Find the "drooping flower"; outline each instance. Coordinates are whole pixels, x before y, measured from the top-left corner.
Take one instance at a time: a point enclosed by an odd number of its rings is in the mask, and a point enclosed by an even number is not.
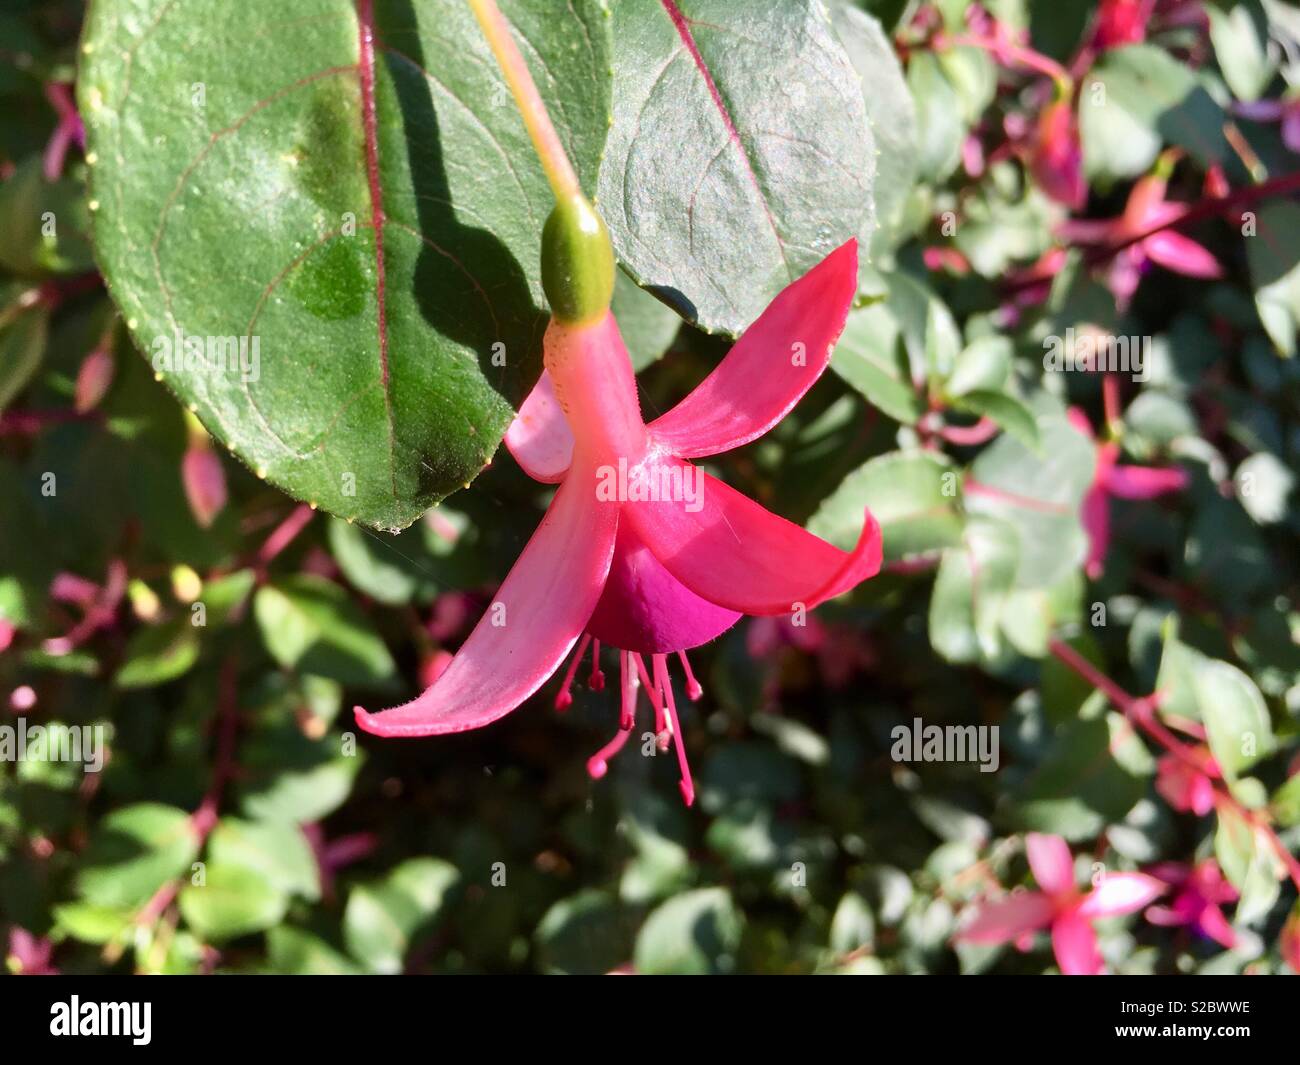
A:
[[[880,528],[868,513],[854,551],[842,551],[770,512],[689,461],[727,451],[757,439],[785,416],[825,369],[856,292],[857,245],[851,240],[778,295],[711,374],[676,407],[647,425],[642,419],[632,365],[605,296],[590,316],[557,310],[544,339],[545,371],[506,435],[506,444],[523,469],[536,480],[559,485],[548,511],[483,617],[437,680],[418,699],[375,715],[357,707],[357,720],[363,729],[381,736],[424,736],[476,729],[503,717],[539,689],[579,643],[556,704],[563,708],[582,653],[593,647],[593,687],[604,686],[598,658],[601,643],[619,649],[621,730],[587,765],[597,778],[633,729],[638,689],[644,688],[652,704],[659,747],[675,746],[686,803],[694,795],[668,668],[668,656],[679,654],[692,699],[701,692],[683,653],[729,629],[743,615],[776,616],[814,607],[877,573],[881,559]]]
[[[1157,468],[1118,464],[1120,445],[1115,441],[1108,441],[1096,447],[1096,463],[1093,481],[1082,502],[1081,519],[1089,540],[1089,549],[1085,564],[1085,571],[1090,579],[1096,580],[1102,575],[1110,540],[1110,499],[1149,500],[1164,494],[1182,490],[1188,483],[1187,473],[1179,468]],[[1091,439],[1095,439],[1088,417],[1078,408],[1071,408],[1068,415],[1072,424]]]
[[[7,968],[16,975],[56,975],[58,971],[52,964],[53,944],[49,938],[34,935],[22,927],[15,925],[9,929],[8,946],[6,958]]]
[[[1075,211],[1082,209],[1087,199],[1088,189],[1083,176],[1081,141],[1070,97],[1064,96],[1047,105],[1041,112],[1027,156],[1027,165],[1036,182],[1048,197]]]
[[[1085,893],[1076,888],[1072,856],[1064,838],[1030,832],[1025,838],[1028,861],[1041,890],[1016,893],[978,905],[974,918],[956,935],[959,941],[986,944],[1016,943],[1025,947],[1033,931],[1050,930],[1054,953],[1061,971],[1067,975],[1099,975],[1104,968],[1092,923],[1095,918],[1131,914],[1145,907],[1167,890],[1164,882],[1142,873],[1107,873],[1092,891]]]
[[[1159,863],[1149,869],[1150,874],[1169,885],[1174,894],[1167,905],[1151,906],[1145,913],[1146,919],[1154,924],[1164,926],[1192,926],[1200,935],[1214,940],[1229,950],[1236,944],[1236,934],[1219,906],[1237,901],[1238,892],[1224,877],[1216,861],[1210,857],[1194,866],[1173,862]]]
[[[1116,218],[1105,220],[1067,220],[1057,227],[1057,235],[1067,241],[1085,245],[1122,247],[1112,259],[1108,282],[1121,310],[1127,307],[1148,264],[1153,262],[1179,274],[1200,278],[1218,278],[1223,270],[1212,254],[1201,245],[1169,228],[1188,211],[1187,205],[1166,201],[1167,179],[1159,173],[1138,179],[1130,193],[1124,212]]]
[[[1162,756],[1157,763],[1156,789],[1175,810],[1205,816],[1215,807],[1215,780],[1221,779],[1220,768],[1207,747],[1189,748],[1189,757],[1180,757],[1172,753]]]

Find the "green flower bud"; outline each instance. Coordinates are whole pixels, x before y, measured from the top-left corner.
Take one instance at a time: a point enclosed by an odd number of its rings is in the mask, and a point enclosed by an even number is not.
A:
[[[594,207],[579,193],[559,202],[546,221],[542,237],[542,283],[554,317],[559,321],[570,324],[586,322],[600,317],[608,310],[613,293],[615,263],[608,231]]]

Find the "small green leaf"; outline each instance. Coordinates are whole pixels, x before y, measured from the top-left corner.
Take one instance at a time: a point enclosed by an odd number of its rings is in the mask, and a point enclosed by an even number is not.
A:
[[[335,679],[344,684],[379,685],[393,681],[397,669],[382,639],[376,634],[364,614],[342,587],[316,575],[298,574],[259,588],[254,598],[254,613],[269,653],[283,666]]]
[[[0,411],[4,410],[14,398],[26,388],[39,370],[45,355],[49,325],[49,309],[43,305],[20,314],[15,320],[0,327]]]
[[[634,954],[634,967],[638,973],[650,975],[701,975],[733,971],[744,924],[744,917],[725,888],[708,888],[685,892],[662,904],[648,916],[637,937]]]
[[[1020,536],[1019,566],[1016,577],[1017,587],[1052,587],[1085,557],[1086,541],[1079,519],[1079,508],[1096,469],[1094,445],[1073,427],[1058,408],[1041,398],[1035,405],[1041,448],[1036,452],[1011,435],[1001,437],[976,457],[965,486],[965,503],[968,511],[1002,519],[1015,527]]]
[[[1035,452],[1039,450],[1041,443],[1038,421],[1031,409],[1019,399],[1004,392],[988,390],[974,390],[961,395],[955,402],[959,408],[982,417],[988,417],[1018,441]]]
[[[188,814],[183,810],[156,803],[140,803],[113,811],[101,820],[82,861],[76,885],[82,897],[90,903],[111,908],[130,908],[142,904],[164,883],[186,873],[197,854],[197,837]]]
[[[199,629],[191,624],[189,617],[184,617],[141,629],[132,638],[126,648],[122,665],[114,678],[114,687],[123,690],[145,688],[165,683],[185,674],[197,661],[200,650]]]
[[[630,959],[633,943],[633,926],[615,898],[600,890],[587,889],[555,903],[543,916],[536,929],[535,937],[543,971],[553,974],[576,974],[597,975],[606,973]]]
[[[197,883],[192,880],[184,885],[178,897],[179,910],[188,925],[202,940],[218,942],[274,927],[284,918],[289,897],[263,874],[250,867],[222,862],[214,858],[206,863],[203,878]]]
[[[1193,678],[1193,686],[1210,747],[1225,777],[1232,782],[1242,772],[1273,752],[1275,741],[1267,707],[1258,689],[1246,674],[1228,663],[1214,660],[1203,660],[1196,668]]]
[[[999,521],[973,517],[964,527],[961,545],[945,549],[936,578],[929,609],[929,632],[931,644],[940,655],[956,664],[997,658],[1002,651],[999,622],[1002,610],[1016,574],[1019,543],[1014,529]]]
[[[409,859],[394,869],[384,881],[370,886],[357,886],[349,896],[343,919],[343,932],[349,951],[373,972],[399,973],[413,935],[438,915],[448,893],[457,881],[459,874],[449,863],[433,858]]]
[[[598,204],[609,227],[620,262],[632,276],[706,331],[736,334],[750,324],[777,293],[852,236],[867,244],[873,225],[872,199],[875,153],[860,82],[820,3],[808,0],[679,0],[673,3],[620,3],[613,6],[614,114],[600,174]]]
[[[223,817],[213,831],[208,843],[208,857],[215,864],[252,870],[262,876],[278,891],[312,900],[320,898],[319,870],[316,859],[302,831],[295,825],[281,821],[253,822]]]
[[[1300,204],[1283,200],[1264,204],[1259,208],[1255,221],[1255,233],[1245,241],[1250,274],[1255,290],[1255,303],[1266,332],[1279,353],[1290,358],[1297,352],[1296,338],[1300,323],[1300,251],[1294,238],[1300,223]]]
[[[864,508],[869,510],[881,525],[884,557],[893,561],[959,544],[963,521],[959,509],[959,470],[949,459],[933,452],[892,452],[873,458],[851,474],[821,505],[807,526],[815,534],[848,549],[861,532]]]

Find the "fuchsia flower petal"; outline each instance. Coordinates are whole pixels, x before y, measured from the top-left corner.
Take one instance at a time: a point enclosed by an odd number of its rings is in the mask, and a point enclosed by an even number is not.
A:
[[[549,372],[544,370],[536,385],[525,400],[505,435],[504,442],[519,465],[529,476],[544,483],[557,483],[562,480],[572,461],[574,437],[560,407]]]
[[[387,737],[445,734],[477,728],[501,718],[536,691],[558,667],[579,637],[595,606],[609,570],[618,521],[618,506],[596,502],[589,477],[565,479],[542,521],[497,593],[496,599],[436,682],[415,700],[374,715],[357,706],[357,723],[368,732]]]
[[[691,649],[711,640],[733,626],[742,615],[701,598],[682,584],[666,570],[627,522],[620,522],[614,557],[603,593],[586,629],[604,644],[643,654],[660,654]]]
[[[1103,961],[1098,948],[1096,935],[1087,918],[1074,911],[1068,911],[1057,918],[1052,924],[1052,938],[1054,953],[1062,973],[1066,975],[1099,975],[1103,968]]]
[[[1150,500],[1163,494],[1183,490],[1189,482],[1187,472],[1179,468],[1156,468],[1126,465],[1116,465],[1109,468],[1104,475],[1103,486],[1109,495],[1132,500]]]
[[[1067,844],[1062,837],[1030,832],[1025,839],[1026,853],[1033,874],[1042,889],[1049,895],[1067,895],[1075,890],[1073,866],[1073,860]]]
[[[1151,260],[1172,271],[1188,276],[1203,278],[1216,278],[1222,276],[1222,268],[1213,255],[1198,243],[1172,230],[1164,230],[1142,240],[1142,249]]]
[[[622,513],[667,571],[695,594],[726,609],[752,615],[789,614],[801,605],[807,610],[838,595],[878,572],[881,562],[881,537],[878,522],[867,512],[857,547],[846,553],[769,511],[719,480],[704,475],[699,509],[693,512],[677,502],[626,502]],[[680,467],[683,482],[693,475],[689,464],[662,454],[648,461],[656,465]]]
[[[984,903],[979,906],[974,919],[957,934],[956,938],[960,941],[984,944],[996,944],[1015,941],[1026,934],[1047,927],[1051,923],[1054,911],[1054,904],[1049,896],[1040,892],[1022,892]]]
[[[678,405],[648,426],[654,439],[669,452],[687,458],[716,454],[741,446],[761,436],[784,417],[815,382],[829,364],[831,349],[840,336],[857,290],[858,243],[851,239],[782,291],[744,333],[716,368]]]
[[[1097,917],[1116,916],[1134,912],[1144,907],[1165,892],[1167,886],[1154,877],[1139,873],[1108,873],[1102,877],[1096,888],[1086,896],[1078,908],[1078,913],[1085,917]]]

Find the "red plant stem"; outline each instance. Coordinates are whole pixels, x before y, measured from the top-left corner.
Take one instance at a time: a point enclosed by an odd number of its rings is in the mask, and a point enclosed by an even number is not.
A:
[[[12,410],[0,415],[0,435],[31,435],[50,425],[80,421],[103,422],[103,413],[98,410],[80,412],[70,408],[35,410]]]
[[[933,44],[936,50],[945,50],[951,47],[975,47],[989,52],[997,62],[1006,67],[1018,66],[1049,77],[1062,84],[1068,85],[1072,82],[1069,73],[1056,61],[1032,49],[1000,40],[971,35],[941,36],[934,38]]]
[[[978,422],[969,427],[953,426],[944,426],[939,430],[939,434],[945,441],[958,445],[975,445],[983,443],[995,436],[999,430],[998,424],[988,417],[982,417]]]
[[[314,514],[313,508],[305,504],[301,504],[271,532],[257,552],[256,560],[260,567],[264,568],[289,546],[311,520]]]
[[[220,804],[227,783],[234,773],[239,718],[238,707],[238,669],[236,660],[232,657],[223,662],[218,682],[218,696],[215,749],[212,776],[208,789],[190,819],[190,827],[195,836],[196,853],[200,850],[218,821]],[[151,924],[162,916],[174,900],[182,883],[178,879],[165,882],[147,902],[136,917],[136,922],[142,925]]]
[[[1204,770],[1190,748],[1184,744],[1156,717],[1155,708],[1158,698],[1155,694],[1141,699],[1130,694],[1070,646],[1057,639],[1049,641],[1049,650],[1052,655],[1104,694],[1130,721],[1173,755],[1186,762],[1199,772]],[[1286,868],[1293,882],[1300,891],[1300,860],[1290,853],[1262,812],[1248,809],[1233,796],[1223,780],[1218,779],[1211,781],[1216,790],[1215,806],[1227,808],[1265,837]]]

